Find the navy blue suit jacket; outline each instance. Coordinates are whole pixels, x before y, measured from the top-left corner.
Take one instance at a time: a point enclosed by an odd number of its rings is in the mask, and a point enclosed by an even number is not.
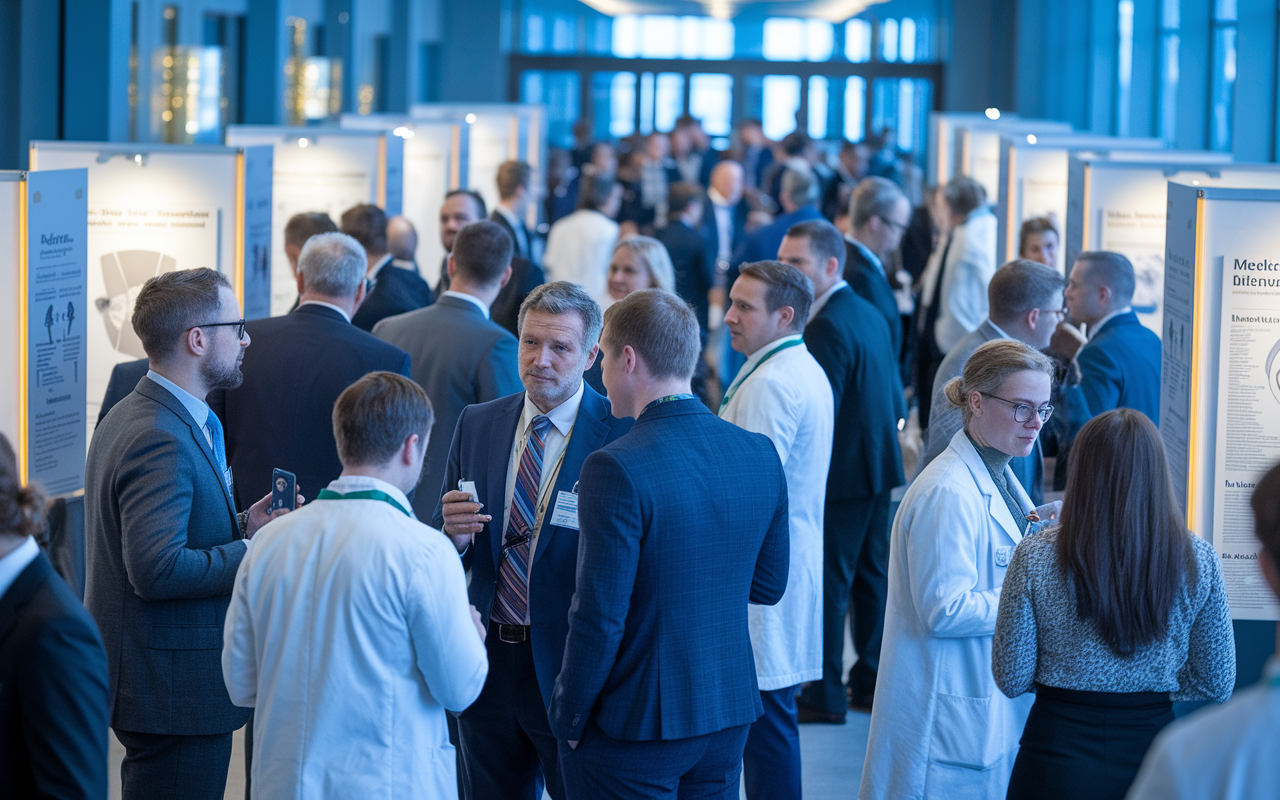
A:
[[[377,273],[374,287],[353,316],[352,323],[358,328],[369,332],[382,319],[428,306],[433,302],[433,295],[427,282],[416,272],[387,263]]]
[[[817,208],[812,205],[806,205],[792,212],[779,215],[773,222],[746,235],[735,250],[727,277],[726,288],[731,288],[738,275],[738,268],[741,264],[764,260],[776,260],[778,250],[787,231],[791,226],[800,222],[822,218]]]
[[[896,360],[901,360],[903,341],[902,319],[895,296],[886,275],[870,261],[859,247],[846,241],[846,262],[843,276],[855,293],[873,305],[885,319],[888,325]]]
[[[832,386],[835,404],[835,435],[827,486],[827,500],[843,500],[880,494],[904,483],[903,465],[897,435],[897,422],[904,403],[896,363],[890,348],[889,332],[877,310],[848,287],[843,287],[832,295],[803,331],[806,346],[825,372]]]
[[[250,321],[245,327],[251,338],[242,363],[243,384],[235,390],[211,392],[208,403],[224,424],[226,455],[234,474],[237,508],[248,508],[271,490],[272,469],[279,468],[295,473],[298,490],[309,502],[343,471],[333,434],[332,414],[335,401],[347,387],[372,371],[391,371],[410,377],[410,356],[406,352],[347,322],[339,311],[320,305],[306,303],[287,315]]]
[[[552,500],[537,536],[529,590],[532,653],[537,680],[545,703],[549,705],[554,683],[562,662],[578,555],[578,530],[550,524],[558,493],[572,491],[588,455],[627,432],[633,420],[612,418],[609,403],[587,385],[551,496]],[[463,559],[471,573],[468,594],[487,627],[494,596],[503,534],[503,512],[508,468],[526,393],[522,392],[466,408],[460,417],[450,447],[444,485],[454,490],[459,480],[473,480],[485,511],[494,517],[477,535]],[[438,502],[430,524],[443,529],[443,507]]]
[[[1073,429],[1077,430],[1092,417],[1115,408],[1126,407],[1138,410],[1159,425],[1162,351],[1160,337],[1141,324],[1134,312],[1116,316],[1106,322],[1079,352],[1076,359],[1081,371],[1081,383],[1073,392]]]
[[[708,329],[709,305],[709,291],[713,287],[715,264],[715,247],[705,238],[679,220],[672,220],[666,227],[656,232],[655,236],[665,247],[671,259],[675,274],[675,292],[694,309],[705,341]]]
[[[778,455],[769,439],[720,420],[696,398],[666,402],[644,410],[628,434],[590,455],[583,467],[579,492],[579,554],[568,639],[549,714],[551,730],[559,740],[580,740],[589,720],[615,740],[684,739],[754,722],[762,712],[748,627],[748,603],[773,604],[780,600],[788,583],[789,547],[787,484]]]
[[[106,798],[108,775],[108,717],[109,699],[106,657],[97,626],[42,552],[22,571],[0,599],[0,770],[7,796],[18,798]]]

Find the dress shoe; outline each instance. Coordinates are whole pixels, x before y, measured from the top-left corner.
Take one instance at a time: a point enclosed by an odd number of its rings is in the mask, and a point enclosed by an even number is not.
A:
[[[811,723],[834,724],[846,724],[845,713],[832,713],[798,702],[797,706],[798,722],[802,724]]]

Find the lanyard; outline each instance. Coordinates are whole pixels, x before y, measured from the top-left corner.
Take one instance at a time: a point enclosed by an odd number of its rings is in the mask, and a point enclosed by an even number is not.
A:
[[[413,515],[388,494],[378,490],[368,490],[344,493],[340,493],[327,489],[323,489],[318,494],[318,499],[333,500],[345,500],[362,499],[383,501],[391,505],[412,519]]]
[[[726,408],[741,386],[761,365],[779,352],[786,349],[803,344],[803,338],[796,338],[782,343],[770,351],[753,366],[751,370],[734,382],[722,400],[720,407],[721,413]]]
[[[679,393],[658,398],[648,403],[641,413],[661,404],[675,401],[693,399],[698,399],[695,395],[687,393]]]
[[[566,436],[558,458],[550,473],[540,476],[540,486],[535,518],[530,539],[534,538],[541,527],[560,471],[565,459],[574,429],[572,427]],[[518,452],[522,457],[524,448],[528,446],[528,440],[532,433],[532,425],[530,425],[525,435],[523,444]],[[519,468],[519,459],[517,459],[517,473]],[[510,511],[508,506],[507,513],[509,517]]]

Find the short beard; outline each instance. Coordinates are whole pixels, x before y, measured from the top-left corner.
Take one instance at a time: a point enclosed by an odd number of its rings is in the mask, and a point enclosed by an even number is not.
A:
[[[240,369],[238,362],[234,361],[228,365],[219,363],[209,359],[203,359],[200,365],[200,375],[209,391],[222,389],[227,390],[238,388],[243,383],[243,374]]]

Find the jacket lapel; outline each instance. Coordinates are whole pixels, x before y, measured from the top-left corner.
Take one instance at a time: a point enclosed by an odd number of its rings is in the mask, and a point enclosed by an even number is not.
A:
[[[52,568],[44,554],[40,552],[33,561],[23,569],[0,599],[0,643],[3,643],[9,631],[16,622],[18,609],[28,602]]]
[[[610,413],[609,404],[588,385],[584,389],[584,393],[565,452],[564,460],[552,491],[546,517],[539,531],[533,560],[535,564],[546,550],[550,539],[559,526],[553,526],[550,521],[559,493],[574,491],[585,458],[603,445],[610,428],[606,421]]]
[[[525,393],[513,396],[511,406],[503,411],[494,421],[489,438],[489,450],[486,461],[488,468],[485,485],[477,488],[484,497],[485,511],[494,518],[488,523],[489,537],[495,573],[499,566],[501,546],[504,535],[504,514],[506,483],[512,448],[516,443],[518,428],[524,405]]]
[[[986,502],[989,515],[996,521],[1016,546],[1023,537],[995,483],[981,458],[962,429],[956,435],[952,441],[971,473]],[[1015,499],[1023,506],[1024,510],[1030,510],[1031,506],[1025,492],[1018,483],[1010,468],[1006,466],[1005,471],[1006,480]]]

